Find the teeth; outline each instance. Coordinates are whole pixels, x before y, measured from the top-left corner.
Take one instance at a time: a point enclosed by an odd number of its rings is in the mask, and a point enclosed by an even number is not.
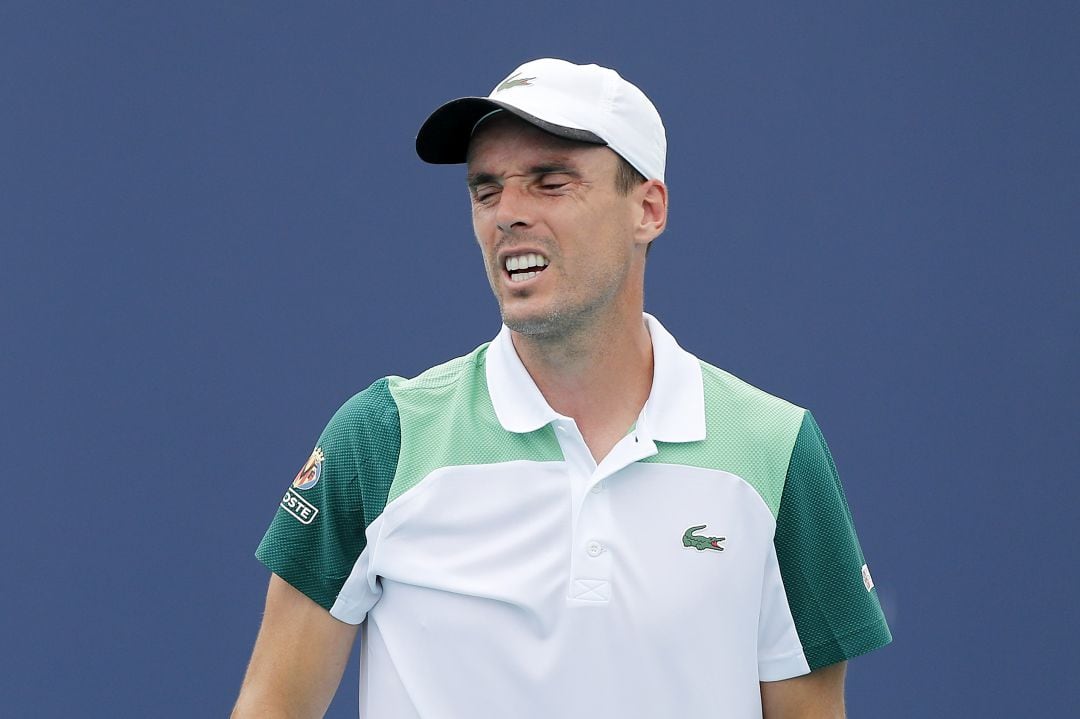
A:
[[[522,270],[532,267],[544,267],[549,264],[549,260],[542,255],[531,253],[509,257],[505,261],[505,266],[508,271]]]
[[[510,278],[512,282],[523,282],[533,278],[539,273],[535,271],[520,273],[511,275]]]

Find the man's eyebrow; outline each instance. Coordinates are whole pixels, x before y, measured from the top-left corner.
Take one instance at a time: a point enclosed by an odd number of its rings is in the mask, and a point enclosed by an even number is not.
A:
[[[529,174],[535,175],[558,174],[569,174],[577,176],[581,173],[573,166],[567,163],[556,162],[547,164],[533,166],[529,170]]]
[[[476,173],[472,173],[467,176],[467,184],[469,188],[475,190],[478,186],[489,183],[495,183],[497,180],[496,176],[490,173],[484,172],[478,172]]]
[[[559,161],[554,161],[533,166],[528,169],[527,174],[533,176],[541,176],[549,174],[568,174],[579,177],[580,173],[572,164]],[[482,185],[490,183],[499,184],[499,177],[489,172],[478,172],[467,175],[467,186],[473,190]]]

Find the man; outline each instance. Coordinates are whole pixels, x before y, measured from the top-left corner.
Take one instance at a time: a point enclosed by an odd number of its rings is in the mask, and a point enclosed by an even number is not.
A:
[[[542,58],[519,67],[485,98],[463,98],[443,105],[425,122],[417,138],[417,153],[429,163],[466,163],[474,229],[505,326],[493,342],[410,380],[383,378],[350,400],[334,416],[286,496],[256,555],[273,570],[264,620],[234,716],[320,716],[333,696],[358,628],[362,626],[361,715],[367,717],[842,717],[844,661],[891,641],[828,450],[809,412],[747,385],[683,351],[656,319],[642,313],[646,251],[667,224],[666,138],[659,114],[642,92],[611,70]]]

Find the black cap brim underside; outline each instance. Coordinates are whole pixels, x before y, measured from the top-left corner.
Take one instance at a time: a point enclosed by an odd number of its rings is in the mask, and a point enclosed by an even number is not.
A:
[[[421,159],[431,164],[457,164],[465,162],[472,133],[476,125],[482,118],[496,110],[505,110],[547,132],[560,137],[590,144],[607,145],[605,141],[590,131],[557,125],[536,117],[509,104],[481,97],[465,97],[448,102],[433,112],[420,128],[416,140],[416,151]]]

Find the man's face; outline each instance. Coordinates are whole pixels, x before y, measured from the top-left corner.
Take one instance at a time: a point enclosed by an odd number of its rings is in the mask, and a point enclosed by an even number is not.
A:
[[[468,175],[475,235],[483,253],[488,276],[506,326],[526,336],[554,336],[582,328],[610,316],[623,303],[634,302],[632,278],[636,277],[635,262],[643,262],[644,246],[634,241],[635,194],[621,195],[616,189],[617,155],[606,147],[577,143],[553,136],[503,112],[483,124],[469,146]]]

